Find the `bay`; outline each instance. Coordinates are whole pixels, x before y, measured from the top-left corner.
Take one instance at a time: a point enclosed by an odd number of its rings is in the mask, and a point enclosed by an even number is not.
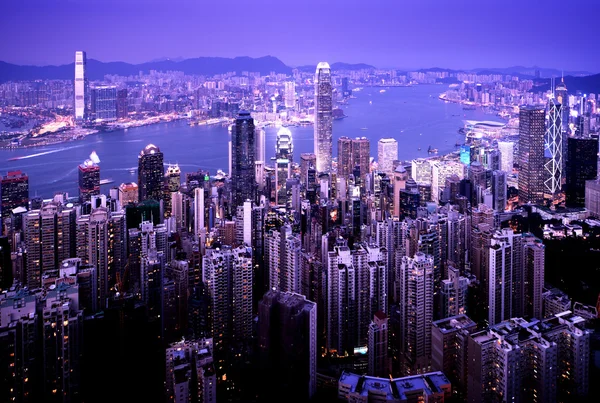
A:
[[[178,163],[184,179],[185,173],[202,169],[214,174],[219,169],[228,170],[228,134],[226,126],[189,126],[186,121],[178,121],[91,135],[82,140],[63,144],[25,149],[0,149],[0,174],[4,175],[8,171],[20,170],[29,175],[31,197],[38,195],[48,199],[56,192],[67,192],[72,196],[77,196],[78,165],[88,158],[92,151],[96,151],[100,159],[101,177],[115,182],[103,186],[103,192],[107,194],[109,188],[124,182],[136,182],[139,152],[150,142],[156,145],[163,151],[165,163]],[[464,141],[464,137],[456,132],[466,119],[500,121],[496,116],[486,114],[480,110],[463,110],[461,105],[441,102],[437,96],[447,88],[440,85],[416,85],[418,86],[389,88],[381,93],[379,88],[367,87],[355,94],[356,98],[341,106],[348,118],[333,121],[333,155],[337,157],[337,139],[342,136],[355,137],[365,137],[370,140],[372,157],[377,158],[377,141],[384,137],[393,137],[399,142],[399,159],[404,160],[428,156],[427,147],[437,148],[441,155],[455,150],[455,143]],[[294,160],[298,163],[301,153],[313,152],[313,126],[291,127],[294,145]],[[266,159],[274,157],[277,128],[269,126],[266,130]],[[15,161],[9,161],[12,157],[35,156]]]

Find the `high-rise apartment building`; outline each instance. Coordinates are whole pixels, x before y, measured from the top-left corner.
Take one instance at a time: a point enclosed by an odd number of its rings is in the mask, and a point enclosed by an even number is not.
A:
[[[379,171],[384,172],[391,176],[395,168],[393,163],[398,159],[398,142],[393,138],[383,138],[378,141],[378,157]]]
[[[285,292],[291,292],[300,293],[301,282],[300,261],[302,249],[300,236],[292,234],[292,228],[288,225],[284,225],[279,230],[274,229],[265,235],[265,260],[268,266],[269,274],[269,289]]]
[[[283,395],[288,395],[291,400],[307,401],[315,394],[317,385],[317,303],[307,300],[305,296],[299,294],[270,290],[265,294],[258,307],[258,328],[259,337],[258,341],[262,367],[265,372],[264,387],[259,388],[264,394],[264,400],[269,402],[273,398],[279,398]]]
[[[433,322],[432,327],[432,369],[435,371],[441,371],[450,379],[455,390],[465,393],[465,389],[468,364],[467,359],[467,346],[469,335],[477,329],[476,323],[463,313]]]
[[[75,209],[67,208],[55,203],[50,203],[37,210],[31,210],[23,215],[23,233],[27,254],[27,259],[24,277],[24,284],[33,289],[41,287],[43,283],[42,279],[47,271],[58,270],[60,262],[75,255],[76,251],[75,241],[76,237],[75,218]]]
[[[82,215],[77,219],[76,228],[76,246],[77,252],[76,257],[80,258],[84,264],[88,264],[96,267],[98,288],[97,293],[99,310],[106,307],[110,287],[115,283],[117,273],[122,276],[127,259],[127,245],[125,215],[117,213],[112,213],[105,208],[101,207],[93,210],[90,215]]]
[[[414,258],[404,257],[401,264],[398,268],[398,274],[395,280],[399,282],[400,328],[400,335],[399,339],[402,353],[402,371],[406,374],[424,373],[429,371],[431,364],[431,325],[433,318],[434,268],[433,270],[434,261],[433,257],[420,252],[414,254]]]
[[[468,291],[470,282],[468,278],[459,275],[459,270],[453,267],[448,267],[448,278],[443,280],[441,286],[441,317],[445,318],[466,313]]]
[[[6,176],[1,177],[0,184],[0,193],[1,203],[0,205],[2,218],[7,218],[10,216],[12,209],[19,207],[28,208],[29,202],[29,180],[28,176],[20,171],[9,171]]]
[[[519,140],[518,163],[519,168],[518,179],[518,191],[519,203],[524,204],[528,203],[539,204],[543,203],[544,197],[544,160],[545,131],[545,112],[544,108],[524,106],[520,108],[519,119]]]
[[[89,84],[87,74],[87,61],[86,52],[81,51],[77,51],[75,55],[74,104],[74,116],[76,121],[80,123],[88,119],[89,119],[89,105],[90,101],[89,96]]]
[[[253,278],[251,248],[247,247],[240,247],[233,249],[226,247],[219,249],[207,249],[203,261],[203,280],[207,288],[211,301],[212,334],[214,339],[215,349],[222,358],[222,353],[231,341],[238,340],[242,341],[250,338],[252,331],[252,290]]]
[[[380,311],[387,312],[387,250],[371,245],[359,245],[357,249],[352,250],[342,242],[335,246],[332,251],[327,253],[327,337],[327,349],[340,355],[347,353],[352,354],[355,347],[366,346],[368,342],[368,327],[375,312]]]
[[[589,367],[589,343],[590,331],[585,329],[584,320],[568,311],[542,321],[535,319],[528,321],[521,318],[515,318],[502,322],[487,329],[470,335],[467,346],[467,401],[471,403],[486,401],[501,401],[508,397],[515,402],[528,402],[535,401],[546,402],[559,401],[585,395],[588,389]]]
[[[92,196],[100,194],[100,166],[89,159],[78,166],[78,171],[79,195],[80,201],[85,202],[90,201]]]
[[[332,150],[332,134],[333,112],[333,98],[332,91],[331,72],[329,64],[325,62],[321,62],[317,65],[314,83],[315,88],[314,127],[314,152],[316,155],[316,168],[318,172],[328,172],[331,170]]]
[[[256,173],[255,163],[256,159],[256,141],[254,121],[248,111],[240,111],[232,129],[232,169],[231,173],[232,189],[232,211],[235,211],[238,206],[242,206],[246,199],[256,203],[257,194]]]
[[[142,202],[148,200],[160,201],[163,197],[164,170],[163,161],[163,154],[157,146],[149,144],[141,151],[138,160],[138,177],[139,201]]]

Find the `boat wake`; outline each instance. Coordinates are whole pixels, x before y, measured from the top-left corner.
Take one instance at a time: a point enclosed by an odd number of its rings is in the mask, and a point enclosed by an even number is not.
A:
[[[23,156],[15,157],[8,159],[8,161],[15,161],[37,157],[69,150],[82,147],[83,146],[75,146],[73,147],[65,147],[57,149],[27,155]]]

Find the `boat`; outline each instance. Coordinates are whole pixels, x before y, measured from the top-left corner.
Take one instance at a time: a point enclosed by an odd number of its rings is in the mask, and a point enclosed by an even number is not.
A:
[[[418,147],[418,151],[421,151],[421,147]]]
[[[370,106],[372,103],[372,101],[369,101]]]
[[[427,150],[429,154],[436,154],[438,153],[438,149],[430,147],[432,146],[430,145]]]
[[[381,93],[385,93],[387,91],[385,89],[381,89],[379,92]]]
[[[105,179],[101,179],[99,183],[101,184],[99,185],[104,185],[109,184],[114,182],[115,181],[111,178],[107,178]]]
[[[363,128],[360,129],[362,130],[368,130],[368,128],[367,127],[363,127]]]
[[[135,174],[136,170],[135,168],[132,168],[128,171],[132,174]]]

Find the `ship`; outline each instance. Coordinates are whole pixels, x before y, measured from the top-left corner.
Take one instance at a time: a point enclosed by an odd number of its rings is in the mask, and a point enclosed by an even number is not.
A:
[[[432,146],[430,145],[427,150],[429,154],[436,154],[438,153],[438,149],[430,147]]]
[[[107,178],[105,179],[101,179],[100,181],[100,185],[104,185],[109,184],[114,182],[115,181],[111,178]]]
[[[387,91],[385,89],[381,89],[379,92],[381,93],[385,93]]]

